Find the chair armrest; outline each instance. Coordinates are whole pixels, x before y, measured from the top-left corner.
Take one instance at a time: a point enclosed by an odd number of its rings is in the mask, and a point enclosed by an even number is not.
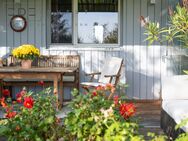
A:
[[[84,75],[89,76],[91,76],[90,82],[92,82],[95,75],[100,75],[102,73],[100,72],[94,72],[92,73],[88,73]]]
[[[121,75],[118,74],[116,75],[104,75],[104,77],[119,77]]]
[[[117,74],[115,75],[104,75],[104,77],[110,77],[109,83],[113,83],[112,82],[113,77],[116,77],[116,80],[115,85],[116,85],[119,79],[120,75],[121,74]]]
[[[86,76],[96,75],[100,75],[102,73],[100,72],[94,72],[92,73],[85,73]]]

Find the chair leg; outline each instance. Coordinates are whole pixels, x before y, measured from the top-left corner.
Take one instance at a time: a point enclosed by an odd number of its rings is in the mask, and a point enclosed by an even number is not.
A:
[[[82,86],[82,88],[88,92],[89,92],[89,87],[87,86]]]
[[[112,91],[108,97],[108,100],[112,99],[115,92],[112,93]]]

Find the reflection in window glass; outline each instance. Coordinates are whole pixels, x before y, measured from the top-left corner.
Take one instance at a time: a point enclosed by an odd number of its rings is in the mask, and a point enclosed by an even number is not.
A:
[[[104,44],[102,43],[111,44],[117,44],[118,42],[118,0],[86,0],[88,1],[82,0],[78,0],[78,43],[93,43]]]
[[[51,42],[54,43],[72,43],[72,0],[52,0],[51,3]]]

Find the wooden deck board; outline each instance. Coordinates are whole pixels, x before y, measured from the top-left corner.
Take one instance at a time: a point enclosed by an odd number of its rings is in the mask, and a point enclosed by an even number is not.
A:
[[[142,128],[139,129],[139,133],[145,136],[146,140],[150,140],[148,136],[147,138],[147,133],[149,132],[156,133],[154,134],[159,135],[164,134],[164,133],[160,127],[160,121],[161,107],[161,103],[159,102],[145,102],[147,103],[141,102],[143,103],[135,103],[136,107],[136,114],[135,116],[139,118],[140,123],[139,123]]]

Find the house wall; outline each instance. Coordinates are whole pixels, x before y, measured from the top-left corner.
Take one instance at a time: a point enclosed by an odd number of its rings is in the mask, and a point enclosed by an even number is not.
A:
[[[48,18],[47,17],[49,9],[47,9],[49,2],[45,0],[20,0],[20,3],[14,3],[14,0],[0,0],[0,47],[1,49],[0,54],[2,58],[10,54],[11,49],[25,43],[30,43],[35,45],[40,48],[42,54],[79,54],[81,57],[81,81],[86,81],[87,79],[84,75],[85,72],[89,72],[101,69],[103,63],[107,57],[116,56],[124,58],[124,68],[122,72],[122,82],[127,82],[129,86],[126,90],[126,94],[129,98],[140,99],[156,99],[160,98],[161,82],[162,75],[165,75],[165,64],[162,60],[162,56],[165,55],[165,46],[161,47],[160,45],[156,44],[150,47],[147,47],[147,42],[143,41],[147,37],[143,35],[143,29],[140,25],[139,20],[140,15],[147,17],[151,20],[159,21],[163,26],[166,22],[167,16],[167,5],[175,2],[171,0],[156,0],[156,4],[150,4],[150,0],[122,0],[121,3],[120,13],[121,29],[121,44],[117,46],[99,47],[88,45],[50,45],[47,34],[49,30]],[[20,33],[13,32],[9,23],[12,16],[21,13],[26,19],[28,24],[26,29]],[[67,93],[66,97],[68,98],[71,96]],[[18,91],[17,87],[14,91]]]

